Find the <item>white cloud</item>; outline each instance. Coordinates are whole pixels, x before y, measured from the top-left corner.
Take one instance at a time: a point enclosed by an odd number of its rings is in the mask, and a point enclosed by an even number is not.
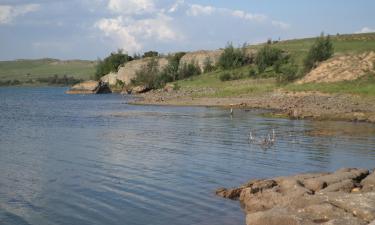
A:
[[[370,33],[375,32],[375,29],[374,29],[367,27],[363,27],[362,29],[354,33]]]
[[[148,13],[155,11],[155,5],[153,0],[109,0],[108,7],[110,10],[116,13],[124,14],[129,15],[139,14]]]
[[[138,52],[138,51],[142,50],[142,41],[149,39],[157,40],[162,42],[170,40],[176,40],[181,37],[171,28],[170,24],[171,18],[163,14],[159,14],[154,18],[141,19],[137,20],[127,17],[120,16],[116,18],[108,19],[102,19],[96,23],[96,27],[105,33],[105,35],[117,41],[121,48],[122,48],[130,53]]]
[[[190,7],[187,11],[187,15],[193,16],[206,15],[210,15],[217,9],[211,6],[204,6],[196,4],[194,4],[190,6]]]
[[[273,20],[272,22],[271,22],[273,26],[280,28],[285,30],[290,28],[291,26],[290,24],[280,21]]]
[[[16,17],[24,15],[31,12],[36,11],[39,9],[39,5],[37,4],[25,4],[23,5],[13,5],[15,6],[7,5],[0,5],[0,24],[8,24],[12,22]]]
[[[97,22],[96,25],[100,30],[104,32],[106,36],[110,37],[118,42],[121,46],[121,47],[127,51],[132,52],[136,52],[140,50],[141,50],[141,45],[137,41],[135,37],[131,34],[130,33],[126,26],[123,26],[122,19],[120,16],[119,18],[113,19],[102,19]]]
[[[231,13],[232,16],[247,20],[254,21],[256,21],[261,22],[266,20],[267,18],[267,16],[261,14],[257,14],[247,13],[243,11],[239,10],[235,10],[231,11]]]
[[[184,0],[178,0],[169,8],[168,12],[171,13],[173,13],[177,11],[185,2]]]

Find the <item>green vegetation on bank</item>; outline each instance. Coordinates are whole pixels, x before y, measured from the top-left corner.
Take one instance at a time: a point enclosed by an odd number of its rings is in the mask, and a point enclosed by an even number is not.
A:
[[[234,97],[243,96],[260,93],[271,92],[276,89],[280,89],[288,91],[316,91],[330,93],[357,94],[367,96],[375,96],[375,75],[371,73],[367,76],[358,79],[353,81],[347,81],[331,83],[296,84],[291,82],[303,76],[310,70],[314,68],[318,63],[328,59],[334,54],[360,53],[371,51],[375,51],[375,33],[369,34],[322,36],[314,38],[276,42],[268,41],[268,43],[254,46],[249,46],[248,49],[256,49],[258,52],[253,63],[247,64],[236,64],[239,66],[227,67],[220,66],[218,70],[183,80],[175,82],[182,90],[194,92],[196,97]],[[223,65],[231,65],[231,59],[234,64],[242,61],[235,57],[222,57],[220,59],[228,59],[230,62],[220,63]],[[240,49],[234,50],[227,47],[224,51],[224,55],[228,52],[232,55],[240,55]],[[236,50],[238,54],[233,54]]]
[[[26,85],[30,86],[51,85],[55,85],[54,81],[57,76],[59,81],[57,85],[62,85],[62,83],[68,80],[69,84],[67,85],[77,82],[90,79],[95,72],[96,61],[76,60],[71,60],[63,61],[55,59],[47,59],[26,60],[0,61],[0,85],[4,86],[15,85]],[[48,82],[43,82],[48,80]]]
[[[117,52],[113,52],[107,57],[102,60],[98,58],[98,63],[97,63],[95,75],[95,79],[98,80],[103,76],[109,73],[114,72],[118,72],[119,67],[125,63],[133,60],[133,57],[132,57],[127,54],[122,51],[124,50],[118,50]]]

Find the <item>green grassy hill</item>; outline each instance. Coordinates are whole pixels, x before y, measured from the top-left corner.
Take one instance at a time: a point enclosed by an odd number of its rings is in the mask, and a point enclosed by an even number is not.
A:
[[[250,95],[265,92],[270,92],[277,89],[281,89],[289,91],[319,91],[329,93],[342,93],[357,94],[371,96],[375,96],[375,79],[371,74],[358,80],[323,84],[307,84],[301,85],[295,84],[281,85],[277,83],[275,78],[266,78],[273,76],[274,72],[272,68],[268,68],[260,78],[253,78],[248,75],[252,65],[248,65],[243,67],[228,71],[219,70],[182,80],[176,82],[176,86],[188,92],[192,92],[195,97],[234,97]],[[340,35],[330,36],[334,47],[335,55],[354,53],[361,53],[371,51],[375,51],[375,33],[370,33],[366,34],[358,34]],[[300,39],[276,42],[271,45],[288,52],[296,64],[302,67],[303,61],[316,38]],[[239,74],[242,78],[235,80],[222,82],[219,77],[225,73],[230,73]],[[249,46],[248,48],[259,49],[265,45],[263,44]],[[198,91],[200,90],[211,90],[209,91]]]
[[[61,78],[65,75],[68,77],[72,77],[77,80],[87,80],[93,77],[95,70],[96,61],[76,60],[70,60],[64,61],[53,59],[45,58],[47,59],[26,60],[0,61],[0,81],[2,82],[18,80],[21,83],[25,83],[27,82],[32,85],[38,85],[38,80],[52,77],[57,76]]]

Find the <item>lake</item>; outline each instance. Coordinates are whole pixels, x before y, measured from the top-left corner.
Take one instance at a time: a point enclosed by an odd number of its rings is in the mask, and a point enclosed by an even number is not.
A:
[[[216,197],[214,193],[216,188],[237,186],[253,178],[262,178],[306,172],[331,171],[344,167],[375,168],[375,125],[363,123],[310,121],[262,117],[259,110],[235,110],[232,118],[228,110],[218,108],[194,107],[138,106],[126,104],[133,98],[117,94],[105,95],[65,95],[66,88],[0,88],[0,224],[65,225],[92,225],[96,224],[117,225],[143,225],[147,224],[160,225],[172,224],[177,225],[234,225],[245,224],[239,203]],[[248,142],[249,131],[260,138],[273,131],[277,134],[275,144],[268,149]]]

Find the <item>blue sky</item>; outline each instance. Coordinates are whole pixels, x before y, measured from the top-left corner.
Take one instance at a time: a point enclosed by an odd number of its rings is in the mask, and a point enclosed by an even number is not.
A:
[[[125,50],[130,54],[153,50],[165,53],[177,51],[187,51],[203,49],[213,49],[224,47],[229,41],[237,45],[244,43],[256,43],[263,42],[269,38],[278,39],[285,39],[314,36],[319,35],[322,31],[332,34],[341,33],[370,32],[375,31],[375,1],[371,0],[235,0],[228,1],[220,0],[41,0],[0,0],[0,60],[7,60],[23,58],[39,58],[48,57],[64,59],[92,59],[101,58],[120,48]]]

